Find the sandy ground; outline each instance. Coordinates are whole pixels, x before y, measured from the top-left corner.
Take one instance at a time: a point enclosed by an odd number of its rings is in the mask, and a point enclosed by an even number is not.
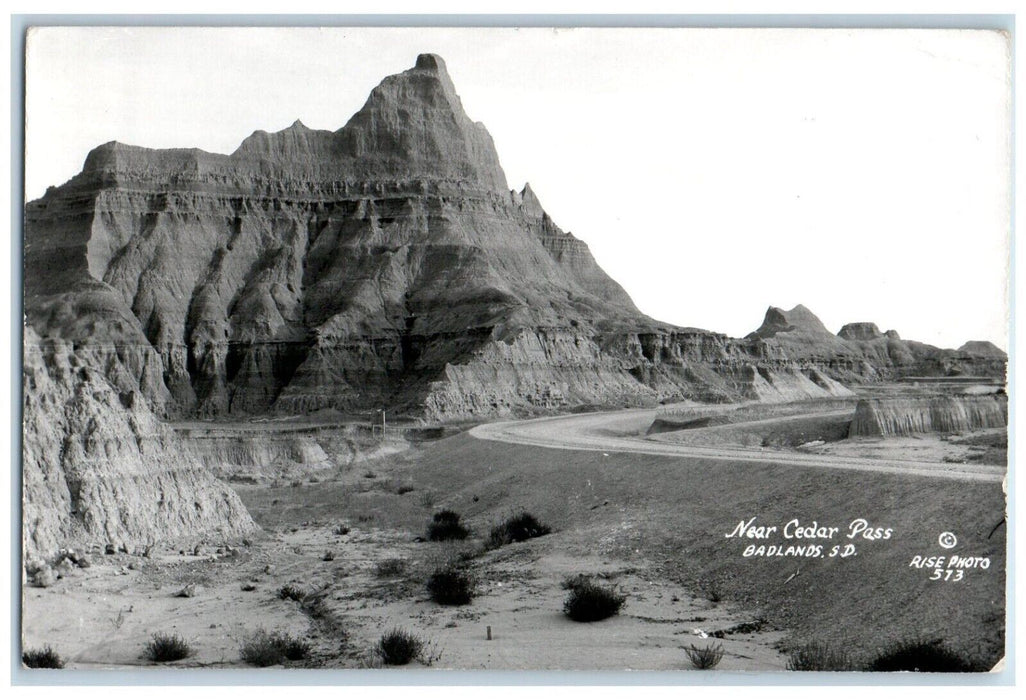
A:
[[[421,583],[433,566],[463,549],[480,552],[472,547],[412,541],[406,532],[352,529],[345,537],[336,534],[332,523],[273,533],[232,555],[95,556],[92,568],[80,570],[48,589],[26,587],[24,598],[24,645],[32,649],[59,639],[58,650],[68,661],[68,668],[92,669],[154,666],[141,655],[153,632],[178,633],[195,651],[188,659],[164,666],[225,668],[243,666],[238,654],[241,641],[258,629],[283,630],[311,641],[315,645],[310,660],[288,664],[301,667],[360,668],[381,666],[372,650],[383,631],[397,627],[416,633],[428,644],[423,661],[436,668],[485,669],[606,669],[689,670],[684,647],[720,643],[725,651],[720,670],[783,670],[786,660],[774,647],[783,634],[771,629],[707,636],[740,624],[760,622],[729,606],[689,595],[681,586],[655,579],[645,567],[606,558],[567,554],[557,534],[479,554],[475,560],[476,598],[470,606],[449,607],[430,601]],[[596,623],[575,623],[562,614],[564,578],[581,573],[596,575],[601,583],[614,585],[629,598],[621,615]],[[398,576],[378,577],[376,563],[396,556],[408,562],[408,571]],[[278,598],[277,590],[288,583],[311,593],[304,603]],[[198,586],[194,598],[175,597],[188,582]],[[329,549],[337,555],[333,561],[322,560]],[[256,590],[241,590],[249,582]]]
[[[150,556],[91,554],[92,567],[77,569],[50,588],[23,588],[24,648],[53,644],[71,668],[95,669],[155,666],[142,657],[145,645],[156,632],[180,634],[194,650],[190,657],[167,666],[241,668],[240,644],[258,630],[283,631],[311,642],[311,655],[290,667],[373,668],[381,665],[372,649],[382,633],[396,626],[414,633],[427,643],[420,664],[442,669],[691,670],[684,648],[719,643],[725,653],[718,670],[785,670],[786,657],[779,651],[794,630],[815,614],[824,634],[841,634],[823,623],[839,611],[853,614],[842,629],[861,623],[871,637],[883,622],[870,619],[888,585],[915,597],[902,604],[935,628],[944,628],[949,603],[971,593],[977,603],[967,622],[996,635],[1003,608],[989,603],[1004,541],[990,541],[990,515],[957,513],[948,506],[971,490],[977,500],[992,499],[1005,468],[943,461],[952,446],[934,438],[844,441],[797,450],[678,444],[644,436],[656,410],[631,410],[477,426],[466,435],[345,469],[326,481],[312,479],[301,485],[239,485],[240,494],[264,530],[233,551],[206,546],[199,556],[159,549]],[[894,546],[873,550],[844,566],[854,574],[842,577],[828,563],[804,568],[798,579],[790,562],[725,559],[723,528],[742,512],[771,518],[864,516],[901,526],[909,501],[894,494],[936,492],[913,519]],[[526,506],[554,525],[556,532],[529,542],[485,551],[479,538],[456,545],[416,541],[432,511],[451,506],[474,521],[477,538],[509,508]],[[903,561],[928,546],[940,526],[956,528],[972,549],[996,557],[994,576],[973,575],[973,588],[930,588]],[[561,614],[566,576],[589,574],[627,595],[621,615],[595,624],[574,623]],[[462,556],[477,581],[472,605],[447,608],[429,600],[424,584],[437,565]],[[870,493],[876,481],[893,482],[886,497],[851,506],[853,481]],[[836,591],[852,584],[844,595],[861,601],[839,609],[814,595],[822,586]],[[377,575],[380,561],[401,559],[405,570],[393,576]],[[303,601],[281,599],[277,591],[288,584],[305,592]],[[694,581],[715,582],[734,602],[728,604]],[[759,616],[770,601],[778,628]],[[193,597],[177,596],[189,584],[196,586]],[[766,600],[766,582],[780,587]],[[890,572],[902,573],[901,582],[889,583]],[[868,483],[859,472],[881,473]],[[923,517],[932,523],[920,534]]]

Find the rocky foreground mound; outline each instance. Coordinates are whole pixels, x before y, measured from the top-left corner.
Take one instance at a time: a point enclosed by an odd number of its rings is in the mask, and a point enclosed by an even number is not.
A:
[[[139,393],[118,393],[97,370],[82,365],[66,342],[41,342],[30,329],[26,336],[24,363],[23,490],[24,549],[27,555],[50,555],[60,547],[114,544],[132,549],[152,543],[164,543],[195,538],[227,538],[239,536],[257,527],[234,491],[213,477],[198,460],[186,451],[173,432],[154,416]]]
[[[907,436],[916,434],[939,433],[956,434],[991,428],[1003,428],[1007,426],[1007,396],[1002,395],[946,395],[861,399],[857,404],[855,413],[849,429],[849,437],[868,436]]]
[[[440,57],[422,54],[411,69],[384,79],[350,121],[335,132],[310,129],[298,122],[278,133],[255,132],[230,156],[189,149],[153,150],[111,142],[91,151],[80,174],[25,207],[25,312],[31,330],[26,367],[26,512],[40,547],[76,531],[110,537],[243,530],[252,525],[229,490],[202,475],[188,458],[170,459],[175,447],[154,418],[307,413],[324,409],[368,414],[383,407],[417,417],[450,420],[585,406],[629,406],[683,399],[720,402],[747,399],[778,401],[851,394],[843,382],[938,373],[1004,373],[1004,359],[988,353],[943,351],[861,331],[849,338],[831,335],[807,309],[770,310],[762,329],[745,339],[660,323],[640,314],[624,290],[599,268],[585,244],[553,223],[530,186],[511,192],[486,128],[468,118]],[[48,396],[76,397],[73,409]]]

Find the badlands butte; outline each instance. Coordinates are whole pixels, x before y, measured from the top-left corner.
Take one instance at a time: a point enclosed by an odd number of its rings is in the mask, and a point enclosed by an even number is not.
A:
[[[856,390],[916,378],[986,378],[1003,385],[1007,356],[989,342],[971,342],[954,351],[903,339],[868,322],[851,323],[832,334],[807,308],[769,309],[760,328],[743,338],[662,323],[641,314],[623,288],[598,267],[586,244],[555,224],[530,186],[510,190],[488,131],[466,115],[441,58],[425,53],[411,69],[384,79],[350,121],[335,132],[309,129],[298,121],[278,133],[254,132],[230,156],[189,149],[156,150],[110,142],[90,151],[81,173],[27,205],[25,215],[24,455],[24,550],[27,557],[52,557],[62,548],[113,544],[128,551],[158,543],[233,541],[259,528],[227,481],[246,465],[285,464],[329,469],[388,452],[367,438],[383,407],[390,422],[414,432],[511,418],[629,407],[783,404],[815,400],[856,401]],[[952,392],[880,396],[860,402],[854,430],[865,436],[1003,428],[1008,415],[1000,392],[970,396]],[[297,425],[295,433],[261,436],[261,426]]]

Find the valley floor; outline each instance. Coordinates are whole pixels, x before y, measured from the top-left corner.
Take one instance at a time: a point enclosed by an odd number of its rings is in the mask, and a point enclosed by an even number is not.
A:
[[[93,567],[74,571],[51,588],[24,587],[23,636],[26,649],[51,644],[77,669],[152,667],[141,655],[153,632],[177,633],[187,640],[195,653],[173,667],[238,668],[241,644],[259,629],[284,631],[312,642],[311,656],[288,667],[379,668],[373,649],[383,632],[395,627],[411,631],[429,643],[421,662],[437,669],[692,670],[684,648],[720,644],[725,652],[719,670],[785,670],[789,651],[810,641],[830,644],[864,664],[889,645],[907,638],[936,640],[986,668],[1003,656],[1005,608],[1005,534],[1001,468],[914,459],[877,468],[824,468],[787,455],[823,460],[848,457],[721,446],[711,456],[691,446],[643,436],[652,414],[632,411],[483,426],[464,433],[291,480],[236,484],[236,489],[262,530],[247,543],[199,542],[142,556],[92,554]],[[562,614],[564,579],[589,574],[627,595],[621,615],[596,623],[573,623]],[[476,580],[476,596],[470,605],[449,608],[430,601],[424,584],[433,569],[448,561],[460,561]],[[525,510],[552,526],[552,535],[491,550],[482,545],[494,523]],[[473,534],[461,544],[422,541],[431,515],[442,508],[460,512]],[[916,558],[953,556],[986,558],[987,568],[953,567],[962,574],[938,581],[933,566],[915,566]],[[829,540],[782,540],[781,528],[795,518],[805,525],[836,526],[840,532]],[[748,553],[751,546],[824,544],[822,554]],[[751,519],[779,530],[763,539],[728,535]],[[850,523],[861,520],[888,537],[845,537]],[[940,532],[956,533],[959,546],[948,551],[937,544]],[[829,554],[834,544],[854,546],[849,557]],[[282,586],[294,586],[301,600],[279,598]],[[387,560],[395,560],[391,574],[378,569]]]

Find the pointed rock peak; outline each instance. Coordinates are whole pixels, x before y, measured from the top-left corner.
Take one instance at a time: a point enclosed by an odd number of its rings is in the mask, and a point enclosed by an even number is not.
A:
[[[529,183],[526,183],[520,194],[520,197],[524,211],[531,216],[540,217],[545,215],[544,209]]]
[[[867,341],[883,337],[884,334],[880,331],[876,324],[871,322],[856,322],[845,324],[838,333],[838,336],[846,340]]]
[[[420,54],[413,68],[387,77],[373,90],[362,108],[337,133],[339,150],[355,159],[352,165],[353,173],[369,179],[378,177],[441,180],[470,183],[498,192],[509,192],[491,137],[483,126],[474,123],[467,115],[441,58],[433,54]]]
[[[290,126],[287,130],[298,131],[307,131],[311,130],[302,123],[300,119],[296,119]]]
[[[416,60],[415,68],[421,70],[426,70],[440,73],[447,74],[446,64],[442,58],[436,54],[429,53],[419,54]]]

